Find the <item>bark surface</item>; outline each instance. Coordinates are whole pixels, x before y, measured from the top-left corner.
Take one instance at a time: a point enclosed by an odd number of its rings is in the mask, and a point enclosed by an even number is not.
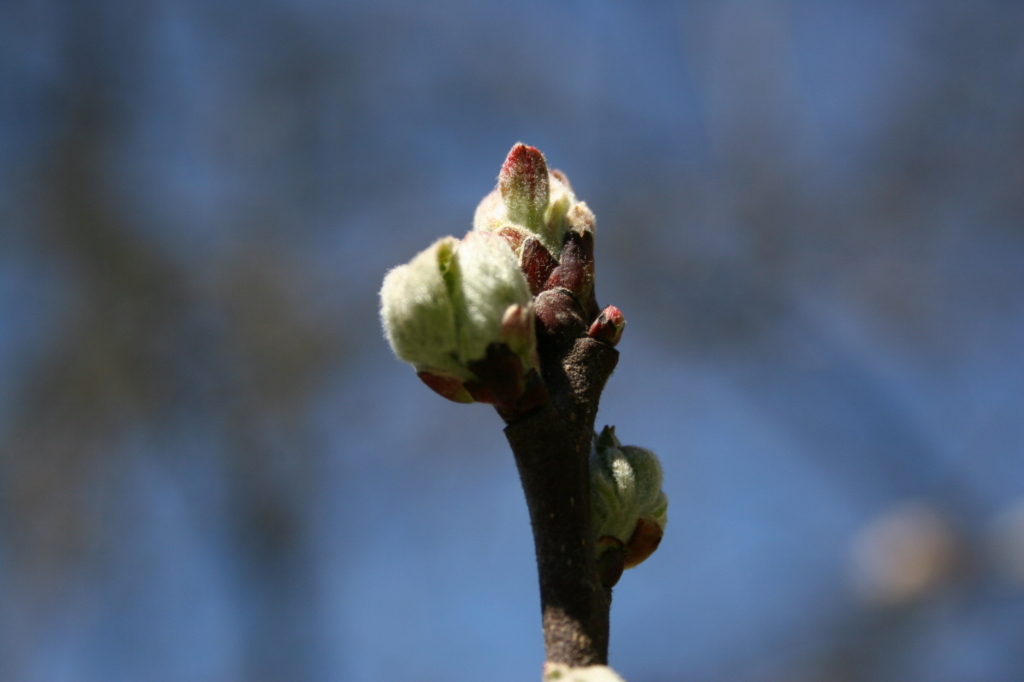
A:
[[[544,380],[550,399],[540,407],[510,422],[504,431],[514,454],[529,510],[535,542],[541,596],[542,618],[547,661],[575,666],[607,664],[611,590],[602,587],[598,574],[591,525],[589,478],[589,458],[599,400],[606,381],[617,364],[618,353],[610,344],[584,336],[566,340],[540,335],[538,348]]]

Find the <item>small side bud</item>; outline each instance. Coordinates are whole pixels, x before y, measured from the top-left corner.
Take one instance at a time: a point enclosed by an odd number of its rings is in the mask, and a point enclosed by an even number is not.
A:
[[[591,325],[588,331],[588,336],[607,343],[614,346],[620,341],[625,325],[625,320],[623,315],[617,307],[613,306],[608,306],[600,312],[597,318]]]
[[[621,543],[623,550],[623,568],[630,568],[644,561],[659,545],[667,519],[667,498],[661,489],[662,473],[657,457],[649,450],[632,446],[622,446],[615,435],[613,427],[606,427],[596,438],[590,461],[591,485],[591,501],[593,528],[598,547],[600,564],[604,552],[615,550],[613,540]]]
[[[509,306],[502,317],[500,340],[510,348],[520,359],[525,367],[532,368],[539,367],[539,361],[536,356],[535,316],[532,306],[515,303]]]
[[[560,236],[565,230],[566,217],[572,206],[577,203],[576,198],[568,184],[561,181],[558,176],[550,175],[549,180],[549,200],[544,217],[544,221],[550,234],[556,237]],[[560,177],[566,177],[562,173]]]
[[[507,226],[499,229],[496,233],[506,241],[515,254],[520,254],[523,248],[524,240],[532,238],[525,231],[511,226]]]
[[[550,169],[549,171],[551,175],[558,180],[567,188],[572,191],[571,185],[569,180],[565,173],[558,169]]]
[[[592,235],[596,234],[596,218],[584,202],[578,202],[571,207],[566,216],[566,225],[569,231],[577,232],[582,235],[588,233]]]
[[[548,337],[557,340],[570,340],[578,336],[586,327],[582,309],[579,302],[571,292],[563,288],[554,288],[543,292],[536,297],[534,302],[537,319],[539,327],[538,331]]]

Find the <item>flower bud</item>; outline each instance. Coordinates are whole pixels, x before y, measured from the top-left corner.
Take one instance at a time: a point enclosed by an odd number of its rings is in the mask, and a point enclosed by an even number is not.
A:
[[[658,547],[667,519],[667,498],[661,489],[662,473],[660,464],[653,452],[639,447],[621,445],[615,435],[613,427],[606,427],[596,440],[590,459],[592,516],[594,535],[600,555],[606,552],[622,552],[623,568],[629,568],[639,564]]]
[[[540,150],[518,142],[511,150],[499,174],[497,188],[481,201],[474,218],[474,230],[499,234],[505,238],[518,256],[523,257],[523,246],[530,237],[536,238],[550,257],[557,261],[560,257],[567,231],[594,234],[594,217],[585,204],[577,200],[565,175],[559,171],[550,171]]]
[[[508,343],[527,366],[536,367],[533,328],[532,298],[525,279],[509,247],[502,238],[490,234],[469,232],[460,244],[456,254],[456,281],[452,296],[455,302],[456,322],[459,331],[460,355],[466,362],[483,358],[490,343],[498,341]]]
[[[625,320],[620,310],[614,306],[608,306],[603,309],[599,315],[591,325],[588,331],[588,336],[595,339],[606,342],[613,346],[617,345],[622,335],[625,325]]]
[[[592,237],[596,231],[596,218],[584,202],[579,202],[572,205],[566,215],[566,225],[569,231],[579,233],[582,237],[589,233]]]
[[[587,301],[593,290],[594,278],[593,233],[584,234],[568,231],[565,236],[559,264],[551,273],[543,289],[559,287],[569,290],[582,302]]]
[[[455,253],[459,243],[454,237],[444,237],[417,255],[407,264],[393,268],[386,276],[380,293],[382,321],[387,338],[396,356],[400,359],[413,365],[418,371],[429,370],[462,378],[469,378],[460,357],[458,336],[455,319],[455,307],[446,277],[454,267]]]
[[[518,142],[511,150],[505,161],[499,174],[498,187],[509,220],[537,233],[543,230],[550,197],[550,187],[549,174],[544,156],[539,150]]]
[[[466,386],[467,382],[479,382],[480,376],[469,366],[495,354],[494,344],[507,347],[521,377],[538,368],[532,301],[527,283],[509,246],[498,236],[485,233],[469,233],[463,241],[447,236],[413,258],[408,264],[393,268],[385,278],[381,293],[381,315],[386,335],[396,355],[414,366],[423,382],[443,396],[459,402],[472,402],[473,396]]]
[[[584,317],[584,312],[577,298],[569,290],[562,288],[554,288],[543,292],[535,298],[535,307],[537,319],[539,326],[538,332],[546,337],[563,342],[570,341],[580,335],[586,328]]]

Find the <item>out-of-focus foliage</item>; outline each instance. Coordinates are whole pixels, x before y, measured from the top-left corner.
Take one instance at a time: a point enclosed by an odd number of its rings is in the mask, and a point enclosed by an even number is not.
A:
[[[529,523],[498,419],[488,408],[447,405],[392,358],[378,328],[376,295],[383,273],[441,235],[468,231],[478,199],[493,188],[496,163],[517,139],[541,147],[598,216],[598,300],[620,306],[630,323],[599,419],[660,453],[674,520],[658,552],[616,587],[610,659],[626,680],[1003,681],[1024,678],[1024,522],[1024,112],[1024,5],[1008,1],[597,3],[232,2],[225,0],[0,2],[0,680],[471,680],[483,668],[508,681],[536,678],[542,654]]]

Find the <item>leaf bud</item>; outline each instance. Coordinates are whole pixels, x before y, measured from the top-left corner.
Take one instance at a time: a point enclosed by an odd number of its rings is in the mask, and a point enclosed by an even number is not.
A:
[[[385,277],[381,291],[381,316],[386,336],[396,356],[400,359],[413,365],[419,371],[427,370],[464,379],[468,377],[460,358],[458,334],[455,319],[455,306],[447,277],[451,280],[458,240],[449,236],[439,240],[413,258],[409,263],[393,268]]]
[[[584,312],[577,298],[569,290],[562,288],[554,288],[543,292],[535,298],[536,319],[539,324],[539,332],[547,337],[563,341],[570,341],[574,339],[586,329]]]
[[[474,398],[466,382],[479,382],[480,376],[470,366],[494,355],[493,344],[507,347],[521,377],[539,369],[535,340],[533,305],[528,285],[509,246],[497,235],[471,232],[461,241],[451,237],[440,239],[406,264],[392,269],[385,278],[381,293],[381,317],[386,335],[396,356],[414,366],[421,380],[440,395],[458,402],[472,402]]]
[[[623,315],[619,309],[615,306],[610,305],[605,307],[591,325],[588,331],[588,336],[595,339],[606,342],[613,346],[617,345],[621,338],[626,323]]]
[[[588,230],[593,233],[593,215],[582,202],[578,202],[565,175],[559,171],[549,170],[543,154],[535,148],[518,142],[512,148],[502,167],[496,188],[481,201],[474,216],[474,230],[499,234],[508,241],[517,256],[522,256],[524,246],[530,237],[536,238],[551,258],[557,261],[560,257],[566,232],[570,230],[582,233]]]
[[[549,208],[550,190],[549,173],[543,154],[537,149],[518,142],[511,150],[506,159],[499,174],[498,186],[509,220],[525,227],[534,232],[540,232],[544,227],[545,215]]]
[[[655,550],[660,542],[667,519],[667,498],[662,490],[662,470],[656,455],[651,451],[633,446],[622,446],[615,435],[613,427],[607,427],[596,437],[590,460],[592,521],[600,562],[605,552],[622,552],[623,568],[630,568],[639,564]]]

